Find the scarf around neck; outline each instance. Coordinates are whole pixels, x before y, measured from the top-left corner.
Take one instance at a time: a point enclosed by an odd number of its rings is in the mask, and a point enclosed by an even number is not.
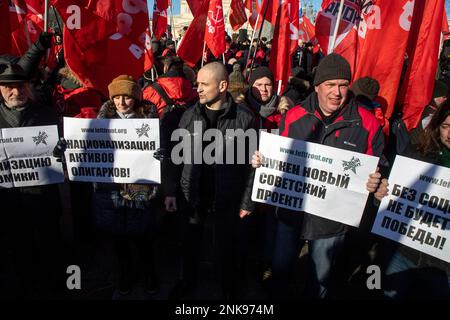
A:
[[[273,94],[271,98],[268,102],[264,103],[257,101],[253,96],[250,89],[247,94],[248,100],[252,109],[257,111],[261,117],[266,118],[276,111],[277,109],[278,96],[274,94]]]
[[[0,106],[0,114],[4,119],[7,123],[11,125],[11,127],[20,127],[23,121],[25,115],[28,108],[28,104],[27,103],[24,107],[18,108],[10,108],[5,105],[3,102]]]

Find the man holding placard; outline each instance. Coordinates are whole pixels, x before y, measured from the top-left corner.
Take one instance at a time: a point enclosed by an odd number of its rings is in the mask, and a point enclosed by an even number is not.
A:
[[[359,153],[380,157],[384,147],[384,138],[381,128],[373,114],[358,105],[348,91],[351,78],[350,64],[341,56],[336,54],[330,54],[322,60],[317,69],[314,81],[315,91],[301,104],[289,110],[283,119],[280,128],[281,136],[320,144]],[[318,216],[316,212],[297,212],[279,207],[277,211],[278,217],[277,230],[274,257],[272,264],[273,276],[273,295],[278,298],[286,295],[286,290],[289,279],[290,271],[303,244],[308,241],[309,254],[312,263],[308,269],[312,271],[308,279],[308,296],[326,298],[330,285],[330,278],[331,270],[335,264],[337,256],[342,248],[346,232],[350,229],[348,225]],[[381,174],[377,172],[369,175],[366,187],[368,192],[375,192],[379,186]],[[252,163],[255,168],[261,166],[262,155],[256,151]],[[330,206],[329,211],[334,209]]]
[[[56,184],[42,185],[56,181],[43,180],[44,170],[48,168],[50,172],[44,172],[50,176],[57,170],[48,152],[37,153],[40,157],[33,157],[38,149],[43,150],[53,150],[52,140],[56,141],[56,129],[48,127],[57,124],[57,119],[50,109],[36,103],[33,94],[30,80],[24,70],[17,64],[2,64],[0,68],[0,124],[2,145],[2,151],[7,147],[8,151],[0,156],[1,164],[1,173],[0,200],[2,204],[2,218],[0,235],[6,234],[6,239],[10,246],[14,268],[17,272],[18,282],[15,288],[18,292],[12,292],[10,296],[18,295],[25,296],[36,286],[36,279],[43,280],[47,288],[53,284],[59,267],[57,260],[61,253],[56,250],[61,242],[59,232],[60,199],[58,188]],[[12,131],[17,136],[23,127],[37,127],[36,136],[31,139],[22,132],[20,137],[8,137]],[[60,165],[60,176],[59,183],[63,180],[62,169]],[[12,185],[4,185],[5,180],[12,180]],[[20,153],[21,157],[13,158],[14,153]],[[38,170],[44,168],[42,172]]]

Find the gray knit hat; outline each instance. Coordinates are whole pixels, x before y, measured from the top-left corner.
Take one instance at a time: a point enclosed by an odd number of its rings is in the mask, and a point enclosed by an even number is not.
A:
[[[338,54],[332,53],[321,60],[316,70],[315,75],[314,81],[313,85],[316,86],[328,80],[338,79],[342,79],[346,80],[351,81],[351,68],[349,64],[345,58]]]

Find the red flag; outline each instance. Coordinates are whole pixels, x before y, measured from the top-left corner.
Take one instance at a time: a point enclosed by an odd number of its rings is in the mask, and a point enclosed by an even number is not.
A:
[[[278,87],[280,80],[281,82],[281,86],[278,92],[283,92],[289,78],[291,72],[292,54],[297,50],[298,34],[298,14],[299,0],[282,0],[281,4],[278,10],[274,33],[269,66],[273,73]]]
[[[361,1],[357,1],[345,0],[344,5],[336,38],[334,48],[331,48],[331,40],[333,36],[341,0],[324,0],[321,9],[317,16],[315,26],[315,33],[319,43],[325,55],[335,52],[345,57],[350,64],[353,72],[355,70],[356,62],[356,55],[358,40],[357,28],[361,15]]]
[[[168,0],[155,0],[154,4],[153,13],[152,26],[153,36],[157,39],[159,40],[163,34],[167,31],[167,10],[169,5]]]
[[[254,30],[260,27],[261,25],[261,17],[259,20],[258,17],[260,10],[260,8],[258,2],[258,0],[245,0],[245,4],[246,8],[250,11],[250,15],[248,19],[248,20],[250,24]],[[257,21],[258,21],[258,25],[259,26],[255,27]]]
[[[188,5],[194,17],[198,15],[200,10],[203,3],[202,0],[187,0]]]
[[[263,17],[265,11],[265,20],[270,22],[273,25],[275,25],[277,20],[276,19],[278,8],[281,4],[280,0],[262,0],[261,6],[260,13]],[[298,10],[299,6],[297,4],[297,7],[289,9],[292,10],[296,10],[297,12],[297,17],[298,15]]]
[[[445,8],[444,10],[442,22],[442,25],[441,30],[444,35],[449,33],[450,32],[448,24],[448,20]]]
[[[376,5],[369,7],[367,13],[363,12],[363,20],[359,28],[360,42],[360,48],[358,56],[358,64],[352,79],[357,79],[361,77],[369,76],[377,80],[380,84],[380,89],[377,100],[381,104],[384,115],[380,113],[376,115],[381,124],[387,124],[385,119],[389,119],[393,113],[405,56],[403,54],[406,50],[410,25],[410,21],[413,9],[412,3],[408,0],[393,1],[389,0],[378,0]],[[388,125],[383,128],[388,131]]]
[[[305,42],[310,42],[314,44],[315,46],[318,42],[317,39],[315,35],[315,27],[308,18],[304,15],[303,16],[300,20],[299,27],[299,38],[303,40]]]
[[[208,16],[207,17],[205,32],[205,36],[204,40],[214,56],[217,58],[223,53],[225,52],[225,28],[223,15],[223,11],[222,0],[211,0],[209,4]]]
[[[65,22],[64,33],[64,48],[65,60],[72,71],[83,83],[87,87],[92,87],[100,90],[107,96],[107,86],[111,80],[121,74],[128,74],[137,79],[149,66],[144,63],[151,62],[151,41],[148,31],[148,14],[146,1],[136,1],[131,2],[119,0],[104,1],[78,0],[79,5],[74,5],[72,0],[58,0],[53,3]]]
[[[423,110],[430,100],[433,93],[435,75],[437,66],[443,15],[444,11],[444,0],[423,0],[415,3],[407,51],[409,59],[408,68],[402,84],[399,100],[403,110],[403,119],[409,131],[416,127],[419,121]]]
[[[245,7],[243,1],[244,0],[231,0],[229,18],[230,25],[232,26],[233,32],[237,30],[247,21],[247,17],[245,11]]]
[[[16,55],[23,55],[38,38],[39,34],[43,31],[44,27],[43,12],[44,14],[44,1],[40,0],[11,0],[9,4],[10,20],[10,28],[12,40],[12,53]]]
[[[188,64],[188,65],[193,66],[202,58],[205,34],[205,27],[208,15],[209,2],[208,0],[204,0],[202,7],[198,11],[185,34],[182,39],[176,54]]]
[[[9,4],[7,0],[0,0],[0,54],[4,54],[11,53],[11,32],[9,16]]]

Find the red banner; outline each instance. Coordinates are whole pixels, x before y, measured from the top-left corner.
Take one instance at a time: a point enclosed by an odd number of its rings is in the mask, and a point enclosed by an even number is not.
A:
[[[217,58],[223,53],[225,52],[225,28],[224,21],[222,0],[211,0],[209,4],[209,8],[208,13],[205,30],[205,36],[204,40],[214,56]]]
[[[390,118],[394,109],[401,75],[404,62],[404,53],[406,50],[413,9],[413,3],[408,0],[400,0],[396,1],[386,0],[378,0],[376,5],[367,8],[367,12],[363,12],[364,18],[359,29],[361,51],[359,51],[357,68],[352,79],[357,79],[361,77],[369,76],[376,79],[380,84],[380,90],[377,100],[382,106],[383,114],[377,114],[377,117],[382,124],[386,124],[386,119]]]
[[[9,2],[6,0],[0,0],[0,54],[8,54],[12,52],[11,49],[11,40],[12,42],[9,14]]]
[[[278,10],[274,33],[271,53],[269,67],[273,72],[276,82],[275,88],[279,88],[278,92],[283,92],[289,78],[291,72],[292,58],[292,54],[296,51],[298,44],[298,23],[299,19],[298,14],[299,0],[283,0]]]
[[[209,2],[208,0],[204,0],[203,4],[198,13],[194,18],[185,34],[182,39],[176,54],[188,64],[188,65],[193,66],[202,58],[203,49],[204,45],[205,31],[205,27],[208,15]]]
[[[107,86],[111,80],[121,74],[128,74],[137,79],[152,65],[151,46],[151,41],[148,31],[149,21],[146,0],[125,1],[119,0],[104,1],[80,0],[78,5],[74,5],[72,0],[57,0],[54,4],[65,23],[64,32],[64,51],[66,63],[72,71],[83,83],[87,87],[92,87],[100,90],[107,96]]]
[[[167,31],[167,10],[169,5],[168,0],[155,0],[154,5],[153,11],[152,26],[153,36],[157,39],[159,40],[163,34]]]
[[[204,0],[187,0],[188,5],[194,17],[198,15],[200,10],[201,10],[202,2]]]
[[[431,99],[434,87],[434,80],[437,68],[442,22],[444,11],[444,0],[424,0],[422,1],[416,1],[412,18],[410,35],[407,50],[409,61],[407,72],[404,78],[399,96],[399,100],[403,111],[403,119],[408,130],[415,128],[420,120],[423,110]]]
[[[260,8],[258,2],[258,0],[245,0],[245,4],[246,8],[250,11],[250,16],[249,14],[248,20],[251,26],[254,30],[260,27],[262,22],[261,21],[261,16],[258,20],[259,11],[260,13]],[[255,26],[258,21],[258,25],[257,27]]]
[[[337,53],[345,57],[350,64],[353,72],[355,70],[356,62],[356,55],[358,39],[357,27],[361,18],[361,1],[357,1],[345,0],[337,34],[334,46],[334,48],[331,47],[331,43],[337,21],[340,4],[340,0],[328,0],[323,1],[321,10],[317,16],[315,26],[315,33],[324,54],[329,54],[333,52]]]
[[[44,21],[43,17],[44,11],[44,0],[12,0],[9,2],[10,22],[10,27],[12,44],[11,46],[12,54],[17,55],[23,55],[38,38],[39,34],[44,30]]]
[[[305,42],[310,42],[314,44],[315,46],[318,42],[317,39],[315,35],[315,27],[308,18],[304,15],[303,16],[300,20],[299,27],[299,38],[303,40]]]
[[[230,6],[229,22],[232,27],[233,31],[235,31],[239,29],[247,20],[244,3],[243,0],[232,0]]]

